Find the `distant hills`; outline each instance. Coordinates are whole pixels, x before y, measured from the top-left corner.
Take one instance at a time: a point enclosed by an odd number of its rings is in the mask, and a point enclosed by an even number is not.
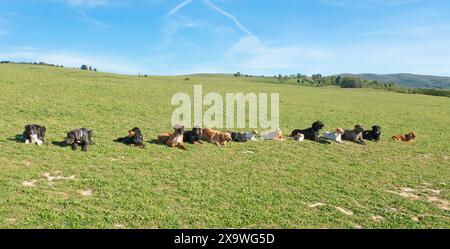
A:
[[[401,74],[388,74],[384,75],[380,74],[343,74],[343,76],[347,76],[356,77],[363,79],[370,80],[375,80],[382,83],[394,83],[403,87],[412,88],[431,88],[446,89],[450,89],[450,77],[434,76],[424,75],[408,74],[405,73]]]

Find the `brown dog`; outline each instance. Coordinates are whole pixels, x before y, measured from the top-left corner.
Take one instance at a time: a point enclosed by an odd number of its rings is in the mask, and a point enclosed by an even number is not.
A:
[[[184,144],[184,126],[175,126],[174,129],[174,133],[164,133],[158,136],[157,143],[160,144],[164,144],[170,147],[174,148],[176,147],[184,150],[188,150]]]
[[[396,141],[409,142],[414,142],[416,138],[416,134],[413,132],[410,133],[405,135],[396,135],[391,138]]]
[[[221,145],[225,146],[227,143],[232,141],[232,137],[230,133],[226,132],[222,132],[214,130],[209,128],[206,128],[202,130],[202,134],[203,139],[209,142],[218,146],[222,146]]]

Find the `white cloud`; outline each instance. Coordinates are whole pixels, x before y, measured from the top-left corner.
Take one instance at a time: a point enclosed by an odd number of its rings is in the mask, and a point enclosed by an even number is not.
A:
[[[84,64],[90,65],[100,70],[104,71],[129,74],[136,74],[140,72],[139,67],[133,63],[123,58],[82,54],[64,51],[48,51],[40,50],[36,48],[19,47],[17,48],[10,48],[8,52],[4,52],[0,50],[0,57],[9,60],[21,62],[21,61],[28,62],[41,62],[41,61],[52,64],[63,65],[67,67],[75,67],[77,68]]]

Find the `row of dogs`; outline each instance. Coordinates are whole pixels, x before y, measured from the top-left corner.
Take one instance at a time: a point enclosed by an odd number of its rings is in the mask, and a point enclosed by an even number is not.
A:
[[[256,141],[259,137],[264,140],[286,141],[281,129],[260,133],[255,129],[250,132],[227,132],[219,131],[209,128],[202,128],[196,127],[189,131],[185,131],[185,126],[176,125],[173,132],[167,132],[159,135],[154,143],[175,147],[186,150],[185,143],[196,144],[201,144],[205,141],[219,146],[223,146],[232,141],[239,142]],[[293,131],[290,136],[293,140],[300,141],[309,140],[325,144],[331,144],[331,140],[337,143],[341,143],[345,140],[366,146],[365,140],[369,140],[378,142],[381,138],[381,127],[378,125],[374,125],[371,130],[366,130],[360,125],[355,125],[354,129],[343,129],[339,128],[334,132],[327,131],[321,137],[320,132],[325,126],[322,121],[316,121],[308,129],[297,129]],[[81,128],[68,132],[64,142],[75,150],[82,145],[82,151],[87,151],[89,146],[94,143],[92,141],[93,133],[91,129]],[[23,134],[23,138],[26,144],[35,144],[40,145],[44,143],[46,128],[40,125],[26,125]],[[144,148],[144,136],[139,128],[136,127],[128,131],[128,136],[120,138],[114,141],[126,144],[130,146]],[[396,135],[392,137],[392,140],[410,142],[415,141],[416,137],[416,133],[412,132],[405,135]]]

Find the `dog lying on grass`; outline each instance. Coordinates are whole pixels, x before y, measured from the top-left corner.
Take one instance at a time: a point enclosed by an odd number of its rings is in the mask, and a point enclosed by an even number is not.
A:
[[[36,125],[26,125],[23,134],[23,140],[24,138],[26,144],[33,144],[42,145],[44,142],[45,137],[46,129],[44,126]]]
[[[174,132],[172,133],[164,133],[158,136],[157,140],[157,144],[164,144],[168,146],[173,148],[177,148],[185,150],[187,150],[186,146],[184,144],[184,135],[185,131],[184,130],[184,126],[182,126],[176,125],[174,128]]]
[[[276,129],[278,130],[264,132],[261,134],[261,138],[265,140],[283,141],[285,141],[285,138],[283,137],[283,133],[281,129]]]
[[[259,134],[258,131],[255,129],[254,129],[250,132],[228,132],[231,134],[232,140],[233,142],[237,142],[244,143],[250,141],[255,141],[258,139],[256,138]]]
[[[184,133],[184,142],[196,145],[197,144],[203,144],[201,140],[202,138],[202,129],[198,127],[194,127],[192,130]]]
[[[300,142],[302,142],[306,139],[305,138],[304,134],[299,133],[297,134],[293,137],[293,140]]]
[[[65,137],[65,142],[70,145],[71,145],[72,149],[72,150],[76,150],[78,146],[78,145],[82,145],[82,151],[87,152],[88,147],[90,144],[94,144],[92,142],[93,133],[92,130],[84,128],[80,128],[80,129],[73,130],[68,133],[66,139]]]
[[[121,138],[117,139],[117,142],[123,143],[132,147],[136,147],[137,146],[141,148],[145,148],[145,145],[143,144],[144,140],[141,130],[137,127],[134,128],[128,131],[128,136]]]
[[[325,140],[320,137],[320,130],[321,130],[325,127],[324,123],[320,121],[317,121],[313,123],[310,128],[302,130],[298,129],[297,129],[293,131],[292,130],[291,137],[294,137],[299,134],[303,134],[305,139],[321,143],[326,144],[331,144],[330,142]]]
[[[362,145],[366,145],[366,144],[363,139],[363,132],[364,130],[362,126],[360,125],[355,125],[355,126],[354,130],[345,130],[344,134],[342,135],[342,139],[345,140],[349,141]]]
[[[396,135],[391,138],[395,141],[408,142],[414,142],[416,138],[416,136],[415,132],[411,132],[411,133],[404,135]]]
[[[334,141],[337,143],[341,144],[343,143],[342,139],[342,135],[343,135],[345,131],[342,129],[337,127],[336,132],[333,133],[328,131],[324,133],[323,138]]]
[[[206,128],[202,130],[203,136],[202,134],[202,138],[210,143],[214,144],[218,146],[225,146],[227,143],[232,141],[232,138],[230,133],[226,132],[222,132],[214,130],[209,128]]]
[[[230,132],[232,133],[228,132],[231,134],[232,140],[233,142],[244,143],[248,141],[245,132]]]
[[[372,128],[372,130],[364,131],[363,134],[363,139],[368,140],[379,142],[381,138],[381,126],[377,125],[374,125]]]

